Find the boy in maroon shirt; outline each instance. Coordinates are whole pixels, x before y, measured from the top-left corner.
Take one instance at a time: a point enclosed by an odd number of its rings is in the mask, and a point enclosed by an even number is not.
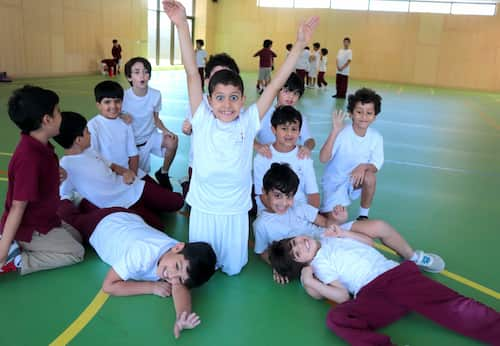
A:
[[[259,94],[261,94],[263,90],[269,83],[271,79],[271,73],[273,65],[274,58],[278,57],[271,49],[273,41],[266,39],[263,43],[263,48],[257,52],[252,56],[259,57],[259,74],[258,78],[257,87]]]
[[[32,86],[25,86],[13,92],[8,104],[8,112],[11,119],[21,130],[21,138],[8,165],[8,187],[3,214],[0,223],[0,273],[19,270],[22,275],[37,271],[49,269],[77,263],[83,260],[84,252],[79,233],[68,224],[62,223],[56,213],[59,203],[59,181],[64,172],[60,172],[58,160],[49,139],[58,134],[61,122],[58,96],[52,91]]]

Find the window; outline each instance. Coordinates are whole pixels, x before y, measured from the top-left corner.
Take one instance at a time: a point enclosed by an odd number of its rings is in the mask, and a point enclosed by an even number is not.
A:
[[[148,59],[152,65],[161,66],[181,64],[180,53],[180,49],[178,45],[177,32],[174,28],[174,26],[163,12],[163,8],[160,0],[148,0]],[[194,17],[193,16],[194,0],[179,0],[185,6],[189,26],[192,33]]]
[[[369,10],[374,11],[378,11],[399,12],[408,12],[409,6],[409,1],[404,1],[384,0],[371,0],[369,6]]]
[[[497,1],[491,0],[393,0],[257,0],[257,6],[264,7],[299,8],[330,8],[338,10],[365,10],[376,11],[399,12],[433,13],[459,15],[485,15],[494,16],[496,12],[496,5]],[[147,0],[151,2],[155,0]]]

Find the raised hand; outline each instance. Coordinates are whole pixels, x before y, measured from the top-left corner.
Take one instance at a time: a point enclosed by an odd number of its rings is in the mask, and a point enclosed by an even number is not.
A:
[[[182,127],[182,132],[186,135],[191,135],[192,133],[192,126],[191,122],[187,119],[186,118],[183,122]]]
[[[163,0],[162,2],[164,11],[172,22],[176,25],[183,24],[181,23],[187,22],[186,11],[184,7],[180,2],[172,0]]]
[[[299,27],[297,35],[297,42],[299,43],[303,43],[304,45],[311,40],[313,34],[316,28],[319,23],[319,17],[317,16],[313,16],[308,19],[302,23]]]
[[[323,234],[326,237],[334,237],[338,238],[343,237],[345,231],[342,230],[338,225],[332,224],[333,225],[329,225],[325,230]]]
[[[346,113],[341,110],[335,110],[332,114],[332,122],[334,129],[339,131],[342,130],[345,125],[344,122],[345,117],[346,119]]]
[[[175,338],[179,338],[180,336],[181,331],[185,329],[192,329],[199,325],[201,321],[199,317],[196,313],[193,312],[189,314],[185,311],[180,314],[175,323],[174,328],[174,334]]]
[[[272,153],[269,145],[257,143],[255,143],[254,146],[255,149],[258,153],[267,158],[270,159],[272,158]]]

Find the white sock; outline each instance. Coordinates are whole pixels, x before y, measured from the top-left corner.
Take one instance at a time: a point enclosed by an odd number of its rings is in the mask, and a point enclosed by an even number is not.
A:
[[[161,173],[164,174],[168,174],[168,170],[165,171],[163,167],[161,169]]]
[[[22,258],[21,254],[20,254],[15,257],[13,262],[16,267],[17,268],[21,268],[22,262]]]
[[[370,208],[366,208],[360,207],[359,212],[359,216],[366,216],[368,217],[369,212]]]
[[[416,262],[417,261],[419,256],[418,255],[414,250],[412,257],[411,255],[410,261]]]

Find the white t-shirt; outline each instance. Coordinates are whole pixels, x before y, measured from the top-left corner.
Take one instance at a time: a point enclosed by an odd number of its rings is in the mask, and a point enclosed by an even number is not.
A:
[[[124,98],[122,108],[123,113],[131,115],[133,119],[131,124],[135,140],[135,144],[141,144],[145,143],[156,129],[154,121],[154,113],[157,112],[159,113],[161,109],[161,92],[148,86],[147,92],[145,96],[138,96],[134,93],[132,88],[127,89],[124,94]]]
[[[109,119],[99,114],[90,120],[87,125],[89,131],[91,135],[91,148],[100,154],[104,159],[121,166],[125,168],[129,168],[129,158],[138,155],[132,127],[119,118],[113,119]],[[146,174],[139,169],[137,176],[141,178]]]
[[[380,275],[398,265],[398,263],[386,258],[372,247],[358,241],[346,238],[337,238],[321,237],[321,246],[311,263],[315,275],[319,280],[325,284],[329,284],[334,281],[338,280],[351,293],[355,295],[366,285]]]
[[[319,61],[319,72],[326,72],[327,70],[327,63],[328,59],[327,56],[322,56]]]
[[[92,149],[88,149],[81,153],[74,155],[66,155],[61,158],[60,165],[67,171],[67,178],[60,184],[60,195],[62,199],[70,197],[74,191],[75,191],[95,205],[100,208],[113,207],[121,207],[128,208],[137,202],[143,193],[145,182],[141,179],[135,179],[131,185],[123,183],[123,177],[118,175],[110,169],[111,163],[103,158]]]
[[[343,49],[343,48],[338,51],[337,58],[338,66],[342,66],[349,60],[353,61],[352,60],[352,50],[350,49]],[[340,72],[337,68],[337,74],[340,74],[348,76],[350,71],[350,64]]]
[[[300,55],[296,64],[296,69],[308,70],[309,68],[309,61],[310,51],[306,49],[304,49]]]
[[[253,148],[253,142],[260,125],[259,113],[256,105],[254,104],[244,111],[234,120],[228,123],[220,121],[215,117],[207,103],[201,102],[192,119],[192,125],[193,173],[189,192],[186,199],[187,203],[205,213],[214,213],[222,215],[232,215],[244,213],[251,208],[251,188],[252,182],[251,171]]]
[[[318,51],[314,51],[314,50],[310,53],[310,57],[309,72],[316,77],[315,75],[317,74],[319,65],[320,52]]]
[[[332,151],[332,156],[325,168],[322,183],[325,186],[342,183],[349,179],[350,174],[355,167],[362,163],[368,163],[373,164],[379,171],[384,163],[383,140],[382,135],[375,129],[369,127],[364,137],[357,136],[351,125],[344,128],[338,135],[334,143]]]
[[[253,224],[255,243],[254,249],[255,253],[260,254],[264,252],[269,247],[273,241],[278,241],[287,238],[302,235],[307,235],[316,237],[323,233],[324,229],[314,224],[313,223],[318,214],[318,209],[306,203],[295,203],[292,207],[288,209],[285,214],[280,214],[274,213],[264,210],[257,217]]]
[[[276,103],[275,106],[271,107],[266,113],[261,122],[261,127],[257,134],[256,140],[261,144],[271,144],[275,142],[276,138],[272,131],[271,119],[274,112],[276,108]],[[297,144],[303,145],[306,140],[312,138],[307,120],[307,117],[302,113],[302,124]]]
[[[286,153],[278,152],[272,144],[270,148],[273,158],[269,159],[258,153],[257,154],[254,159],[254,169],[253,167],[255,195],[261,195],[263,192],[263,178],[266,173],[274,162],[281,163],[288,163],[293,171],[296,173],[299,178],[299,186],[294,198],[295,202],[300,203],[308,203],[307,195],[314,194],[319,192],[312,158],[298,159],[298,147],[296,147],[291,151]]]
[[[205,67],[206,63],[205,60],[207,56],[207,54],[206,50],[202,49],[196,50],[195,51],[196,57],[196,61],[197,67],[202,68],[200,67]]]
[[[158,262],[162,255],[178,243],[175,239],[170,238],[166,234],[155,229],[146,224],[139,216],[131,213],[121,212],[117,212],[109,215],[102,219],[96,227],[89,240],[89,241],[101,259],[112,267],[122,280],[151,281],[157,281],[160,279],[156,274]]]

